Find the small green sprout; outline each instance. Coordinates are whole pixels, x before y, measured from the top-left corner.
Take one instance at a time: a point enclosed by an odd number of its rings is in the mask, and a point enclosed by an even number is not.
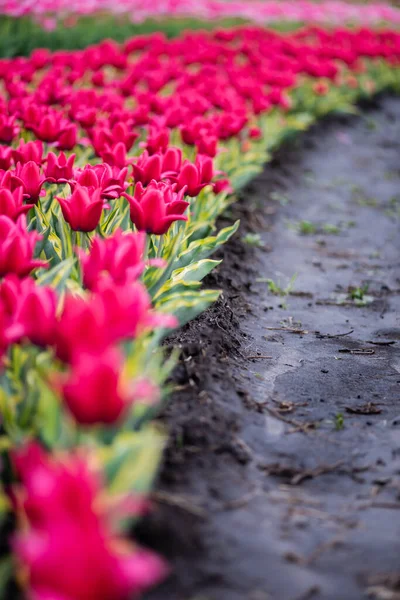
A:
[[[343,413],[337,413],[335,416],[335,429],[338,431],[344,429],[344,417]]]
[[[263,242],[260,234],[254,233],[248,233],[242,237],[242,242],[252,247],[254,247],[261,248],[265,246],[264,242]]]
[[[322,228],[323,233],[331,235],[339,235],[341,230],[339,226],[327,223],[323,225]]]
[[[364,284],[363,286],[358,287],[349,289],[349,296],[351,300],[363,302],[365,300],[365,296],[368,291],[368,284]]]
[[[288,295],[292,292],[297,276],[297,274],[294,274],[285,288],[281,287],[280,282],[278,283],[271,279],[263,280],[267,283],[269,291],[273,294],[279,296],[284,297]]]
[[[304,219],[297,224],[297,229],[301,235],[313,235],[317,233],[317,226],[313,223]]]

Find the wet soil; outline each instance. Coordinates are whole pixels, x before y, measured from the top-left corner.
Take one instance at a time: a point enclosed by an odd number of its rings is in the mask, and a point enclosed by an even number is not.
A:
[[[223,290],[222,300],[168,341],[183,350],[174,378],[178,387],[163,417],[172,434],[158,486],[154,513],[139,529],[141,539],[164,554],[172,565],[172,575],[164,585],[147,596],[148,600],[354,600],[366,598],[400,599],[400,192],[400,99],[384,98],[355,117],[331,118],[281,150],[244,192],[233,212],[242,219],[241,233],[223,251],[224,262],[206,284]],[[260,234],[260,238],[245,236],[248,232]]]

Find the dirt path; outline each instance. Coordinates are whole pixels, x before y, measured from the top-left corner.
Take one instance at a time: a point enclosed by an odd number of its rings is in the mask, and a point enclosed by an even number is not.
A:
[[[182,346],[183,358],[175,377],[180,386],[164,417],[173,433],[157,496],[161,501],[153,517],[141,527],[141,537],[168,556],[176,572],[164,586],[150,596],[148,600],[355,600],[367,597],[390,600],[400,599],[400,237],[400,99],[388,99],[357,117],[326,121],[284,150],[247,189],[238,208],[243,223],[242,236],[248,231],[259,232],[264,248],[256,248],[238,239],[226,247],[223,266],[210,283],[225,290],[221,301],[173,340]],[[283,297],[272,294],[269,278],[288,292]]]

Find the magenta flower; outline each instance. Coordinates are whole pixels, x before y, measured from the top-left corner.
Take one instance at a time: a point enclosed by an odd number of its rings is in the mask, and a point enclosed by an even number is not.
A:
[[[140,276],[144,269],[145,265],[143,258],[145,243],[145,236],[143,232],[133,233],[125,233],[121,230],[117,230],[111,237],[104,239],[97,237],[93,240],[89,253],[80,252],[80,257],[83,274],[83,282],[85,287],[91,290],[95,290],[99,282],[103,277],[108,276],[117,284],[124,284],[128,281],[134,281]]]
[[[46,267],[48,263],[33,258],[34,250],[36,242],[42,238],[35,232],[28,232],[26,229],[26,221],[24,215],[21,215],[15,224],[9,217],[2,215],[0,218],[0,277],[13,273],[20,277],[26,276],[34,269],[40,267]]]
[[[148,233],[159,235],[165,234],[168,230],[172,223],[178,220],[186,221],[187,217],[183,214],[189,204],[182,199],[186,189],[184,185],[179,193],[175,193],[174,188],[169,184],[161,182],[157,184],[155,181],[144,190],[140,183],[136,185],[134,196],[131,196],[125,193],[122,195],[128,200],[130,207],[130,218],[139,231],[144,231]]]
[[[21,139],[17,148],[12,150],[12,154],[13,158],[15,164],[21,163],[23,165],[31,161],[35,162],[39,167],[43,161],[43,144],[40,140],[25,142]]]
[[[12,160],[12,155],[13,149],[10,147],[1,145],[0,148],[0,169],[5,171],[10,168]]]
[[[193,197],[197,196],[204,187],[210,184],[214,174],[213,171],[213,162],[210,156],[197,155],[195,164],[185,161],[179,174],[176,180],[176,187],[177,191],[181,190],[185,187],[185,193],[190,196]]]
[[[55,290],[48,286],[40,286],[35,283],[33,279],[28,278],[21,281],[20,283],[16,305],[15,318],[24,331],[24,337],[28,338],[30,342],[38,346],[44,347],[53,345],[55,343],[56,325],[57,296]]]
[[[12,175],[13,187],[20,185],[24,188],[24,197],[32,202],[36,204],[38,201],[40,196],[46,193],[41,189],[46,180],[46,178],[42,175],[41,170],[37,163],[33,161],[29,161],[23,165],[18,164],[15,171]]]
[[[0,188],[0,215],[8,216],[11,220],[16,221],[21,214],[26,214],[35,204],[23,204],[23,189],[20,185],[12,192],[6,188]]]
[[[112,527],[112,514],[99,476],[89,468],[89,460],[79,453],[50,458],[37,444],[31,443],[13,455],[13,461],[21,481],[20,486],[13,490],[16,506],[24,526],[14,537],[14,547],[18,560],[25,571],[29,597],[39,600],[126,600],[139,597],[147,588],[159,582],[167,573],[167,566],[157,555],[139,548],[117,534]],[[125,496],[121,499],[119,513],[120,517],[137,512],[143,503],[129,502],[130,496]]]
[[[45,169],[46,180],[52,183],[64,183],[73,178],[73,166],[75,158],[75,154],[73,154],[67,158],[62,151],[58,157],[52,152],[50,152],[47,157],[47,165]]]
[[[134,399],[129,396],[128,389],[124,390],[121,381],[122,357],[116,350],[108,350],[100,354],[80,354],[67,379],[62,385],[62,393],[66,404],[76,420],[81,424],[90,425],[101,423],[106,424],[116,423],[124,410]]]
[[[101,190],[97,190],[91,191],[78,184],[74,188],[72,195],[65,199],[60,197],[56,197],[61,207],[64,218],[69,224],[74,231],[91,232],[96,228],[100,220],[104,204],[101,195]]]

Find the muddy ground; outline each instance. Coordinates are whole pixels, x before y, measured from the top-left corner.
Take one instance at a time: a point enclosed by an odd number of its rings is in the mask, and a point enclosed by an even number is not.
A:
[[[182,359],[174,375],[179,387],[163,417],[171,432],[171,440],[155,496],[158,500],[154,513],[140,528],[141,539],[164,554],[173,566],[171,578],[146,599],[152,600],[355,600],[368,597],[384,600],[400,599],[400,238],[400,99],[385,98],[356,117],[333,118],[325,121],[281,151],[244,193],[232,213],[242,219],[241,233],[223,250],[224,263],[206,284],[223,289],[222,300],[169,341],[182,347]],[[246,235],[258,232],[260,239]]]

